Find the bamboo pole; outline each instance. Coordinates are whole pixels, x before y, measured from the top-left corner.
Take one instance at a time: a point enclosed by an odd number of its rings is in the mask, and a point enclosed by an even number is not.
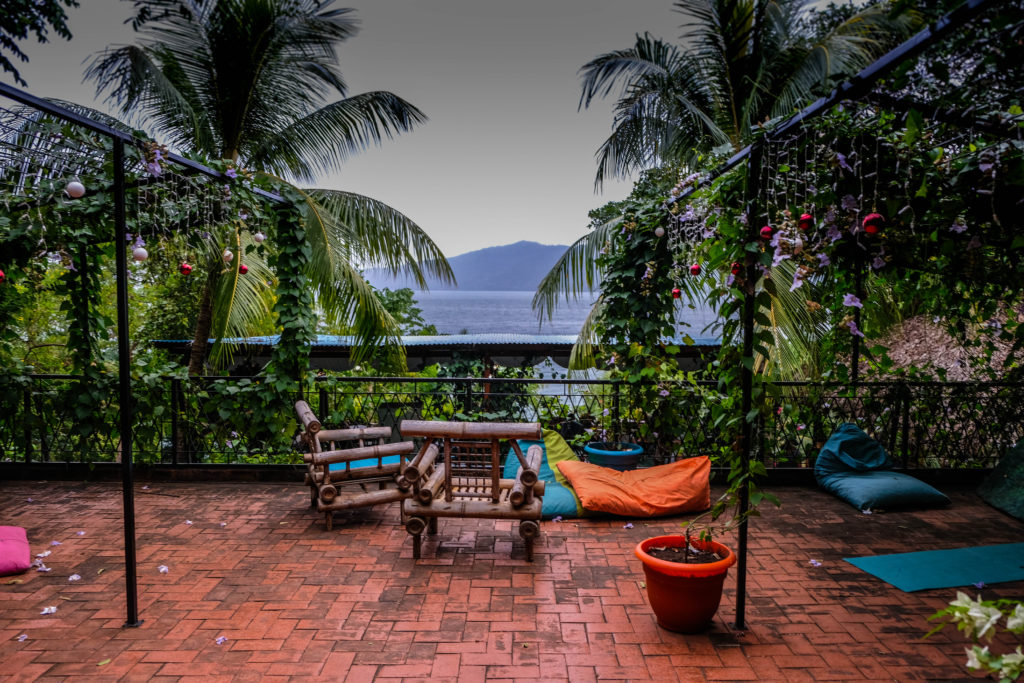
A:
[[[298,416],[303,425],[305,431],[310,434],[315,434],[321,430],[322,425],[308,405],[304,400],[298,400],[295,405]]]
[[[394,463],[381,466],[368,466],[344,470],[328,470],[326,474],[329,482],[333,483],[353,481],[372,481],[376,479],[391,479],[399,472],[402,467],[400,463]]]
[[[423,478],[433,465],[438,455],[438,449],[436,443],[430,443],[426,448],[421,450],[414,460],[410,464],[406,466],[398,481],[399,488],[407,491],[410,487],[414,487],[418,486],[418,482]]]
[[[444,482],[446,467],[443,463],[436,468],[427,481],[416,493],[416,498],[425,505],[429,505],[433,501]]]
[[[393,430],[389,427],[369,427],[366,428],[330,429],[317,432],[317,438],[322,442],[354,441],[362,439],[386,439],[391,437]]]
[[[414,498],[406,499],[404,509],[406,513],[415,516],[446,518],[455,518],[459,517],[472,518],[511,519],[539,519],[541,514],[541,502],[539,498],[535,498],[532,502],[518,509],[514,509],[507,505],[495,504],[488,500],[455,500],[448,502],[441,500],[435,500],[429,505],[424,505]]]
[[[322,501],[318,506],[318,511],[323,512],[350,509],[400,501],[404,500],[408,495],[399,489],[386,489],[360,493],[353,496],[341,496],[329,502]]]
[[[365,459],[385,457],[412,453],[416,449],[412,441],[361,447],[339,450],[335,450],[312,454],[312,462],[319,466],[332,464],[345,463]]]
[[[451,439],[481,438],[488,439],[540,439],[542,435],[540,423],[501,423],[428,421],[418,420],[403,420],[400,427],[400,431],[403,436],[432,437]]]

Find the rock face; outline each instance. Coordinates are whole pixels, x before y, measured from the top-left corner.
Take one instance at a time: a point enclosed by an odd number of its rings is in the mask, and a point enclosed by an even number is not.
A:
[[[448,258],[456,277],[457,287],[441,283],[433,279],[429,280],[429,289],[434,290],[458,289],[465,291],[536,291],[541,280],[551,269],[568,248],[564,245],[545,245],[534,242],[522,241],[512,244],[486,248]],[[395,278],[379,268],[366,271],[366,277],[375,287],[392,289],[404,287],[419,289],[410,278]]]

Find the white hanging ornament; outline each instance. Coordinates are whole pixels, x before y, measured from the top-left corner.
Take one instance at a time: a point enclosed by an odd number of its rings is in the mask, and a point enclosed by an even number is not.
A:
[[[232,261],[235,255],[229,250],[225,249],[222,255],[223,260],[226,264]]]
[[[260,231],[253,234],[253,240],[258,244],[262,243],[266,240],[266,235]]]
[[[68,195],[73,198],[79,198],[85,195],[85,188],[83,184],[76,180],[74,180],[67,183],[65,190]]]
[[[132,253],[132,256],[135,261],[140,262],[146,261],[148,258],[148,254],[147,250],[143,247],[139,246],[134,249]]]
[[[655,235],[660,238],[660,237],[664,236],[665,232],[665,231],[664,227],[660,226],[658,226],[654,231]]]

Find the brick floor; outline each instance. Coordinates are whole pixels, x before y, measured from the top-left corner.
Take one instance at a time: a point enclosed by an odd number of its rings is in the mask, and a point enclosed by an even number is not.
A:
[[[53,571],[0,578],[0,680],[258,680],[284,677],[338,680],[546,680],[767,681],[970,680],[959,635],[951,629],[923,641],[928,616],[955,596],[954,589],[904,593],[841,561],[848,556],[1021,541],[1024,524],[987,506],[969,491],[948,490],[955,504],[948,510],[865,515],[811,488],[773,488],[784,504],[751,521],[746,630],[735,630],[735,569],[712,629],[700,635],[679,635],[657,628],[645,597],[642,569],[631,551],[643,537],[677,531],[682,517],[648,520],[590,519],[543,523],[534,564],[523,561],[523,544],[508,522],[442,520],[439,536],[425,539],[422,561],[411,560],[411,543],[393,506],[337,515],[334,532],[325,532],[322,517],[308,510],[308,489],[292,484],[139,484],[136,494],[140,627],[126,629],[120,486],[115,484],[51,482],[0,482],[0,524],[26,527],[34,553],[52,551],[44,561]],[[1021,597],[1024,581],[985,588],[987,598]],[[55,615],[39,614],[49,605],[58,606]]]

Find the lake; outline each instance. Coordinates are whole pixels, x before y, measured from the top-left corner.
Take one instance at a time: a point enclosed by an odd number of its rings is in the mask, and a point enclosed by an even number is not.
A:
[[[439,290],[430,292],[414,291],[414,297],[426,323],[435,325],[441,334],[515,333],[520,334],[577,335],[592,306],[592,299],[572,302],[559,301],[553,321],[545,320],[539,326],[536,314],[531,308],[534,291],[475,291]],[[700,330],[713,318],[708,309],[684,310],[680,315],[681,319],[691,323],[692,327],[686,331],[694,337],[705,336]]]

